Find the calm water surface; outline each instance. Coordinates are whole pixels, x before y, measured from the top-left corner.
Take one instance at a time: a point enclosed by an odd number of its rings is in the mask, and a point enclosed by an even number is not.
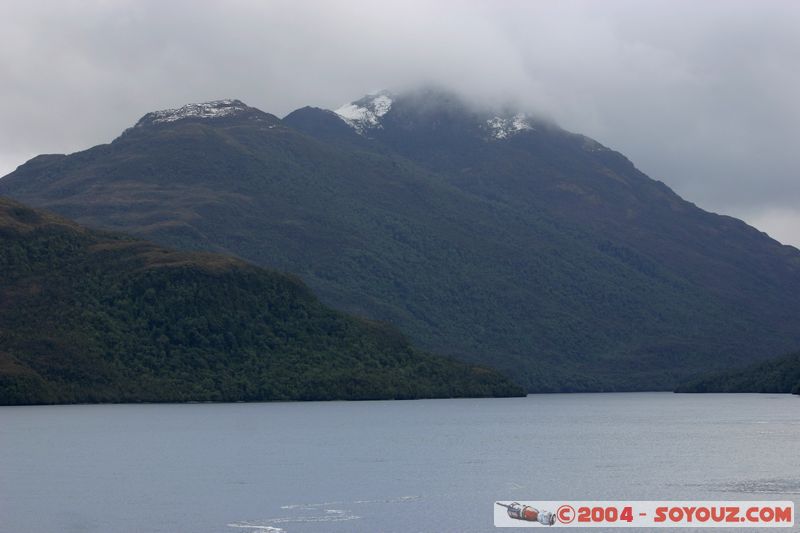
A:
[[[531,500],[786,499],[800,503],[800,398],[786,395],[678,395],[667,393],[540,395],[517,399],[307,403],[0,407],[0,533],[102,532],[109,533],[184,532],[198,533],[457,532],[491,531],[494,500]]]

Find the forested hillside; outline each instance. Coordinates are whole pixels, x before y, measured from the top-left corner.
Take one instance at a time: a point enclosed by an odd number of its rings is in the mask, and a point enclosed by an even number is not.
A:
[[[495,372],[422,353],[390,326],[350,317],[322,305],[298,279],[252,266],[239,260],[213,254],[177,252],[123,236],[86,230],[74,223],[0,198],[0,404],[99,402],[230,401],[360,399],[519,395],[522,391]]]
[[[707,392],[776,393],[787,393],[800,394],[800,351],[750,366],[743,369],[737,369],[719,373],[688,382],[678,387],[676,392],[686,392],[703,393]]]

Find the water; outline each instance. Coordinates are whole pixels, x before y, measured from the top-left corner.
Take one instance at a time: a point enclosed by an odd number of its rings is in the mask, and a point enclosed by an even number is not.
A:
[[[491,531],[494,500],[669,500],[800,500],[800,398],[783,395],[676,395],[670,393],[542,395],[516,399],[378,402],[0,407],[0,533],[75,532],[132,533],[154,532],[230,533],[441,532]]]

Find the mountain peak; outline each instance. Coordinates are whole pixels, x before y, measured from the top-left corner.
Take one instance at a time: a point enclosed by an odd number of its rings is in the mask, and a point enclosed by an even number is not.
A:
[[[469,103],[456,92],[437,86],[425,86],[397,95],[385,90],[370,94],[336,109],[334,113],[361,136],[383,136],[385,132],[380,130],[391,129],[401,123],[405,130],[434,127],[439,134],[449,126],[460,134],[468,133],[487,141],[503,141],[523,132],[536,130],[541,121],[513,106],[488,106]],[[392,112],[390,120],[386,115]]]
[[[340,107],[334,111],[343,120],[360,134],[363,135],[369,130],[375,128],[381,128],[381,118],[391,110],[394,100],[394,96],[388,90],[384,90],[369,94],[360,99]]]
[[[178,108],[161,110],[148,113],[138,121],[135,127],[147,125],[169,123],[187,119],[214,119],[241,115],[254,109],[248,106],[239,100],[235,99],[224,99],[198,103],[190,103]]]
[[[280,121],[277,117],[250,106],[237,99],[223,99],[204,102],[190,103],[177,108],[159,110],[150,112],[146,114],[136,122],[134,126],[128,128],[115,140],[127,139],[140,134],[150,132],[153,127],[158,128],[186,122],[211,124],[224,126],[248,124],[263,130],[276,128],[280,125]]]

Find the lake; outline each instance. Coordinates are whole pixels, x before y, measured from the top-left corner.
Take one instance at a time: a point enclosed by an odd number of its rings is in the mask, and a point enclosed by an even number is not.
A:
[[[228,404],[107,405],[0,407],[0,533],[76,532],[131,533],[160,532],[222,533],[435,532],[491,531],[494,500],[793,500],[800,503],[800,398],[786,395],[679,395],[668,393],[537,395],[525,398],[401,401]]]

